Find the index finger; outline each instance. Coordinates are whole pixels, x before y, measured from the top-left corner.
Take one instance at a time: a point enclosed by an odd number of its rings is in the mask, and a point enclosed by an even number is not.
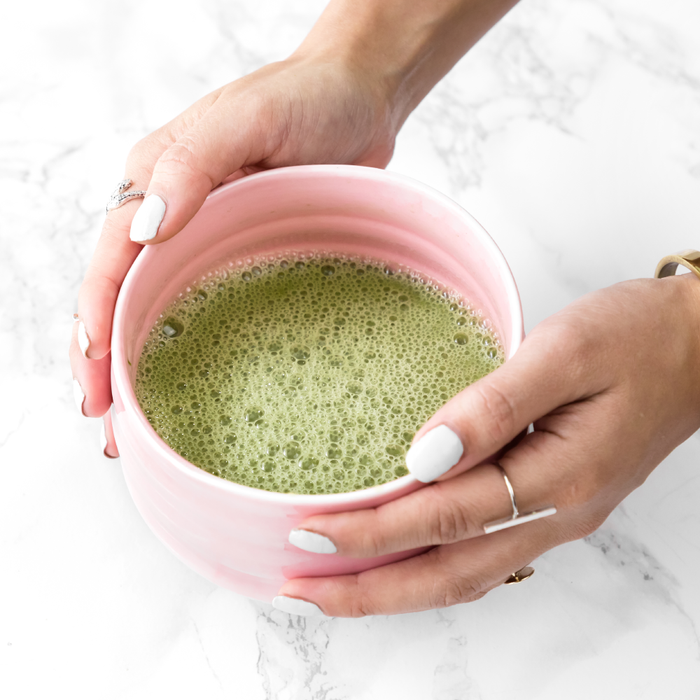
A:
[[[133,202],[109,213],[79,293],[78,312],[88,340],[84,355],[89,359],[100,359],[109,353],[113,312],[121,285],[127,273],[143,246],[131,241],[128,236],[129,228],[136,206]]]
[[[89,359],[100,359],[109,353],[113,313],[120,287],[127,273],[143,246],[129,239],[130,224],[140,203],[136,200],[130,200],[117,209],[108,212],[102,231],[79,293],[78,312],[88,343],[84,347],[84,354]],[[142,140],[132,151],[127,159],[126,176],[133,181],[130,190],[147,190],[153,169],[159,157],[175,137],[165,129]]]
[[[83,325],[81,348],[88,359],[99,359],[109,353],[113,313],[119,291],[127,272],[142,249],[142,244],[134,241],[129,237],[134,218],[142,203],[140,199],[128,200],[120,207],[109,212],[79,295],[79,316]],[[147,191],[151,185],[159,160],[179,139],[199,122],[217,100],[222,90],[218,90],[202,98],[182,114],[152,134],[143,139],[133,148],[128,157],[125,177],[133,181],[129,191]],[[199,207],[203,200],[201,196],[195,207],[190,209],[190,217]],[[187,222],[182,220],[171,235]]]

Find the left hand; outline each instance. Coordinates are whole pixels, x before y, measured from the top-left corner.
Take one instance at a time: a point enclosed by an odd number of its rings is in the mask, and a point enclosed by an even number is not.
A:
[[[91,417],[105,416],[105,456],[118,457],[109,411],[112,400],[110,376],[112,322],[116,301],[125,276],[144,245],[158,244],[178,234],[202,205],[210,191],[224,181],[267,168],[314,163],[343,163],[384,168],[392,156],[398,124],[382,80],[372,81],[370,74],[336,57],[310,48],[293,57],[264,67],[202,98],[170,123],[138,142],[129,155],[126,172],[137,190],[146,190],[168,204],[162,222],[156,224],[157,236],[137,243],[144,232],[137,227],[135,240],[129,237],[137,208],[136,199],[107,214],[102,234],[79,294],[79,323],[74,323],[70,352],[77,406],[83,415]]]
[[[297,527],[328,537],[342,556],[369,557],[425,546],[434,547],[422,555],[354,575],[289,580],[278,595],[313,602],[325,615],[345,617],[394,614],[449,606],[476,600],[550,548],[592,534],[629,493],[640,486],[657,465],[700,426],[700,283],[692,274],[661,280],[635,280],[587,295],[536,327],[511,360],[446,403],[417,434],[413,446],[431,429],[444,424],[457,435],[464,449],[461,459],[435,483],[375,509],[309,517]],[[509,516],[512,509],[501,472],[492,464],[483,463],[533,422],[534,430],[499,460],[514,488],[521,513],[552,504],[558,509],[555,515],[484,536],[483,524]]]

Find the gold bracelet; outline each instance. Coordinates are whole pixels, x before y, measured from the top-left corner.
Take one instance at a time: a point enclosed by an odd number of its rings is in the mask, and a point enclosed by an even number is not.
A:
[[[700,252],[691,249],[687,249],[675,254],[664,257],[657,266],[655,273],[655,278],[661,278],[675,275],[679,264],[687,268],[700,279]]]

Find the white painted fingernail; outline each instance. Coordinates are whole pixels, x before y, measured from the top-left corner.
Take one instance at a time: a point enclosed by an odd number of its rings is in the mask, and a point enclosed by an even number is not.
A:
[[[331,540],[320,534],[301,529],[293,529],[289,535],[289,542],[293,545],[303,550],[314,553],[325,554],[333,554],[337,552],[337,548]]]
[[[84,416],[83,405],[85,398],[85,396],[79,383],[77,379],[73,379],[73,393],[75,402],[78,409],[80,413]]]
[[[103,453],[105,455],[105,450],[107,446],[107,440],[105,428],[104,421],[102,421],[100,431],[100,446]]]
[[[301,616],[323,616],[323,613],[318,606],[310,602],[285,596],[277,596],[273,599],[272,603],[275,608],[286,613]]]
[[[137,242],[141,242],[153,239],[156,235],[165,213],[166,206],[164,201],[158,195],[152,194],[145,198],[143,202],[133,218],[130,231],[130,240]]]
[[[86,354],[88,349],[90,345],[90,341],[85,328],[83,321],[80,321],[78,328],[78,343],[83,356],[87,358]]]
[[[464,451],[461,440],[451,429],[443,424],[427,432],[416,444],[411,447],[406,455],[406,465],[410,473],[421,482],[427,483],[433,481],[443,475],[459,461]]]

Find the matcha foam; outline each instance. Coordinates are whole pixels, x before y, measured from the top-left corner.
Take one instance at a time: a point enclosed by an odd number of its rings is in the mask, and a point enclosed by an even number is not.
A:
[[[477,310],[409,269],[392,271],[380,263],[352,258],[288,256],[251,260],[246,267],[213,271],[188,288],[164,310],[146,340],[137,370],[136,396],[153,429],[178,453],[207,472],[241,484],[271,491],[310,494],[347,492],[367,488],[406,475],[405,454],[417,429],[448,399],[504,362],[502,347]]]

